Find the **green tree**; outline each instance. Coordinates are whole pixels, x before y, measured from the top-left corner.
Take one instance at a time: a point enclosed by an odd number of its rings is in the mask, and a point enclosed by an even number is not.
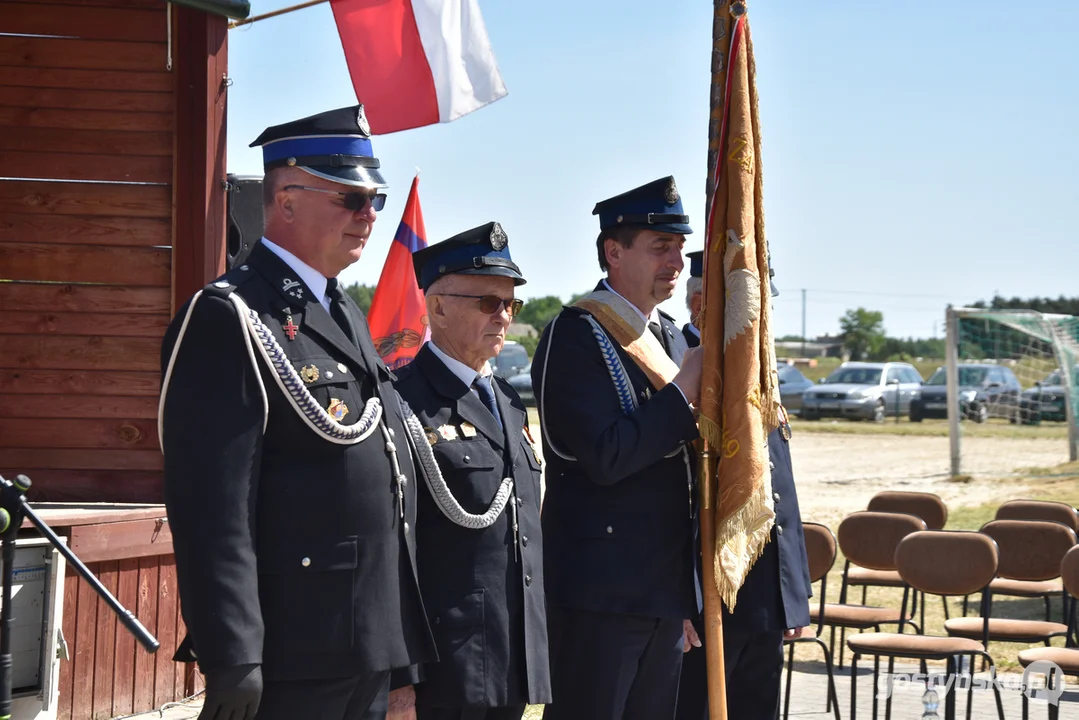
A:
[[[355,283],[346,287],[345,290],[353,299],[365,315],[369,312],[376,286]]]
[[[880,352],[884,347],[886,338],[883,329],[883,315],[878,311],[873,311],[860,307],[854,310],[848,310],[840,319],[841,337],[844,345],[850,353],[853,359],[860,360]]]
[[[526,301],[520,313],[514,318],[515,322],[529,324],[539,332],[558,314],[562,307],[562,300],[556,296],[546,296]]]

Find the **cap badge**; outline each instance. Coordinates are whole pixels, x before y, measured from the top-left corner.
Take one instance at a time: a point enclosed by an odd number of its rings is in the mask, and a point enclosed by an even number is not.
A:
[[[370,135],[371,132],[369,124],[365,114],[364,106],[360,104],[357,111],[357,127],[365,134]]]
[[[490,243],[492,248],[497,251],[502,250],[506,245],[508,240],[507,236],[498,222],[494,222],[490,235]]]
[[[669,182],[665,191],[665,198],[668,203],[673,205],[675,203],[679,200],[679,194],[673,179],[669,181]]]

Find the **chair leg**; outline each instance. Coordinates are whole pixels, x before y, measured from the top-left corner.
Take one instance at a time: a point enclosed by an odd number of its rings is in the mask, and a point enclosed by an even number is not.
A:
[[[1029,720],[1028,697],[1025,691],[1022,695],[1022,720]]]
[[[829,627],[830,633],[829,647],[833,657],[835,657],[835,648],[836,626],[833,625]],[[838,667],[842,670],[842,657],[840,660]]]
[[[891,720],[891,713],[894,670],[895,657],[889,657],[888,666],[888,694],[886,699],[885,720]]]
[[[846,628],[841,626],[840,631],[840,636],[839,659],[839,667],[842,667],[843,663],[844,654],[845,648],[845,634]]]
[[[787,720],[789,711],[791,688],[792,682],[793,666],[795,643],[788,643],[789,647],[786,671],[787,676],[786,681],[784,702],[783,719]]]
[[[877,689],[879,686],[879,676],[880,656],[875,654],[874,658],[873,681],[872,685],[873,691],[872,714],[873,720],[877,720],[878,716],[878,709],[879,699]]]
[[[963,617],[966,617],[968,613],[968,596],[964,595],[962,605],[962,613]]]
[[[945,697],[945,720],[955,720],[956,706],[956,691],[954,679],[950,688]],[[946,661],[946,678],[954,678],[956,674],[956,656],[949,656]]]
[[[975,662],[975,658],[972,654],[970,657],[969,669],[969,673],[967,673],[968,687],[968,693],[966,715],[966,720],[971,720],[972,715],[973,695],[973,677]]]
[[[1004,713],[1002,699],[1000,693],[1000,689],[997,682],[991,682],[993,689],[999,720],[1004,720]],[[1024,692],[1023,697],[1023,718],[1026,720],[1027,711],[1026,702],[1026,695]],[[982,659],[988,658],[989,666],[995,670],[995,665],[986,652]],[[973,664],[973,656],[972,658],[972,666]]]
[[[920,622],[919,634],[924,631],[925,626],[925,605],[926,601],[923,593],[922,600],[919,610],[921,611],[919,616]],[[913,617],[913,611],[912,613],[912,619]],[[917,592],[914,593],[917,595]]]
[[[1045,596],[1044,594],[1045,614],[1045,618],[1046,622],[1051,621],[1051,616],[1050,597],[1047,593]]]
[[[817,643],[821,648],[825,656],[826,668],[828,675],[828,696],[825,713],[834,710],[835,720],[840,720],[836,687],[834,679],[832,657],[823,641],[817,637]]]
[[[865,605],[867,600],[867,585],[863,585],[862,588],[862,597],[861,601],[862,605]]]
[[[948,602],[948,598],[945,596],[941,596],[943,607],[945,619],[946,620],[950,619],[949,607]],[[924,626],[924,617],[923,619],[923,628]]]
[[[851,664],[851,699],[850,714],[851,720],[856,720],[856,698],[857,678],[856,674],[857,670],[857,664],[859,656],[858,653],[852,653]]]

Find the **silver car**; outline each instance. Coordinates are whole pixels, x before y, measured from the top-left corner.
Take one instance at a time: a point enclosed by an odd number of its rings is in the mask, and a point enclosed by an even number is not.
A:
[[[839,417],[871,420],[882,423],[887,415],[905,415],[909,410],[911,400],[918,397],[923,380],[915,368],[908,363],[894,362],[879,363],[849,362],[842,365],[834,371],[817,386],[803,392],[801,418],[808,420],[814,420],[824,417]]]

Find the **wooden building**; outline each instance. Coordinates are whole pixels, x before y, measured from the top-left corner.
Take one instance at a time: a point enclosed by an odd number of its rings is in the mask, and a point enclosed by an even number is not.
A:
[[[175,589],[175,570],[162,501],[162,459],[156,430],[161,337],[176,307],[225,268],[225,137],[228,17],[246,18],[250,4],[240,0],[0,0],[0,475],[27,474],[33,482],[31,502],[105,503],[90,510],[56,510],[57,526],[90,567],[163,643],[154,657],[140,650],[76,574],[67,573],[63,627],[70,659],[61,668],[60,719],[108,718],[156,707],[189,694],[196,686],[195,672],[170,661],[182,629]]]

